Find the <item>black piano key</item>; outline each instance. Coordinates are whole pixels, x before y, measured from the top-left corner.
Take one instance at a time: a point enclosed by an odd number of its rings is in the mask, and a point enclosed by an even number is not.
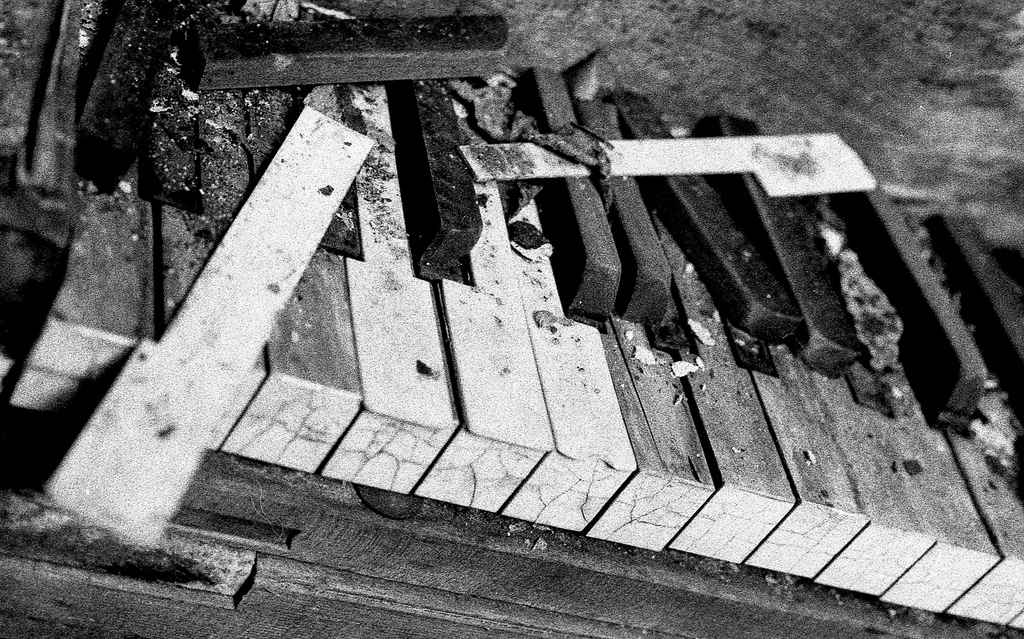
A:
[[[793,198],[769,198],[753,176],[745,174],[714,179],[721,189],[738,189],[738,213],[757,217],[774,252],[790,290],[804,318],[804,324],[797,336],[800,346],[800,357],[813,369],[830,377],[838,377],[851,365],[861,351],[853,321],[834,283],[827,259],[819,244],[810,200]],[[715,116],[701,119],[694,127],[695,137],[747,135],[759,135],[758,127],[751,121],[729,116]]]
[[[829,196],[829,205],[845,221],[849,245],[858,255],[867,275],[882,289],[901,317],[904,327],[900,342],[900,361],[928,423],[958,427],[966,426],[973,417],[984,387],[986,369],[971,335],[953,307],[948,294],[941,285],[936,274],[926,263],[906,222],[889,209],[881,197],[862,193],[846,193]]]
[[[640,183],[653,208],[677,243],[683,248],[726,318],[731,324],[760,339],[777,344],[796,332],[802,323],[801,314],[785,285],[777,264],[764,258],[758,246],[749,239],[734,216],[704,178],[695,175],[641,179]],[[634,138],[667,138],[672,136],[653,105],[643,96],[617,91],[615,100],[628,133]]]
[[[1024,391],[1020,390],[1020,380],[1024,378],[1024,290],[1004,269],[1000,262],[986,244],[976,223],[969,218],[935,217],[927,223],[935,250],[939,252],[953,287],[960,291],[962,311],[967,321],[974,326],[974,335],[983,357],[1008,393],[1016,414],[1024,417]]]
[[[660,323],[665,316],[671,302],[671,273],[635,179],[627,177],[611,177],[608,181],[608,189],[611,200],[609,218],[613,235],[617,237],[623,271],[616,305],[624,319],[651,324]],[[578,102],[577,108],[582,123],[599,135],[607,139],[621,139],[615,106],[601,101]]]
[[[426,279],[450,279],[461,281],[462,265],[480,236],[482,225],[470,170],[459,154],[458,147],[468,141],[459,126],[451,102],[442,83],[435,81],[394,82],[387,86],[393,124],[399,173],[411,249],[418,275]]]
[[[552,261],[560,294],[566,306],[566,315],[575,316],[579,315],[601,318],[610,316],[613,312],[622,272],[622,266],[600,196],[591,181],[585,177],[563,180],[559,188],[553,189],[563,196],[567,196],[572,216],[563,215],[564,205],[541,207],[542,222],[556,249]],[[532,74],[547,132],[552,132],[576,121],[566,84],[560,73],[549,69],[535,68]],[[547,194],[542,195],[542,199],[552,197],[552,188],[549,184]]]

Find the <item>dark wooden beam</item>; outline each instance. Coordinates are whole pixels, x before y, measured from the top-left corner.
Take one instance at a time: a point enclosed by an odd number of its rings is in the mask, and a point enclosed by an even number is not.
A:
[[[324,20],[295,22],[259,22],[222,26],[206,32],[202,38],[202,51],[205,62],[200,89],[215,89],[269,86],[338,84],[355,82],[483,76],[499,70],[504,62],[507,25],[501,16],[459,16],[446,18]]]

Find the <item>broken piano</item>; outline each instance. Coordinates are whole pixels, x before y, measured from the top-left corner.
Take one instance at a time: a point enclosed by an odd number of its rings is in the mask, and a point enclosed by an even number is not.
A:
[[[1024,512],[1012,486],[996,474],[980,441],[960,435],[976,417],[988,375],[974,341],[903,219],[890,210],[859,158],[835,135],[764,136],[752,122],[724,115],[700,119],[687,137],[674,137],[645,97],[618,90],[586,91],[552,69],[454,79],[336,78],[314,59],[308,82],[276,78],[251,52],[231,50],[211,65],[202,91],[188,91],[175,59],[157,64],[139,162],[105,193],[86,192],[62,287],[34,347],[4,380],[13,449],[63,439],[65,448],[37,478],[46,492],[3,492],[3,626],[26,632],[120,628],[145,637],[187,632],[261,636],[286,619],[316,635],[402,631],[412,636],[508,634],[720,636],[723,625],[739,636],[981,636],[1000,627],[1024,628]],[[272,73],[302,72],[302,56]]]

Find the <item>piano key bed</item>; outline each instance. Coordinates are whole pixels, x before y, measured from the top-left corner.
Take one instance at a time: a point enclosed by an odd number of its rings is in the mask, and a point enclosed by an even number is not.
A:
[[[264,190],[269,213],[296,200],[272,193],[303,189],[326,146],[303,158],[296,145],[317,117],[339,122],[374,142],[348,193],[322,193],[336,212],[303,272],[290,274],[291,297],[277,317],[261,356],[233,362],[217,388],[180,387],[186,410],[203,411],[211,450],[175,523],[204,512],[215,522],[247,520],[267,547],[291,549],[288,529],[303,530],[288,504],[274,503],[262,517],[232,502],[230,471],[304,485],[304,499],[332,504],[343,489],[336,479],[478,510],[487,526],[516,531],[571,530],[564,545],[600,540],[645,551],[643,569],[668,579],[663,557],[689,565],[701,557],[757,567],[918,609],[1024,629],[1024,510],[1005,479],[992,475],[983,443],[933,427],[935,400],[905,401],[893,417],[857,402],[846,379],[816,373],[784,346],[765,346],[771,367],[751,367],[737,354],[751,337],[726,322],[689,256],[679,247],[672,222],[687,204],[678,197],[654,197],[665,178],[612,178],[615,203],[610,215],[587,178],[568,176],[513,215],[554,239],[553,253],[509,242],[507,198],[498,182],[459,183],[470,174],[438,176],[444,163],[462,163],[451,140],[474,141],[442,82],[341,85],[308,92],[290,88],[205,91],[182,99],[167,68],[163,76],[179,104],[155,116],[153,140],[174,129],[195,137],[191,144],[152,145],[148,159],[111,194],[87,194],[63,289],[11,397],[11,404],[31,411],[90,411],[124,362],[130,367],[180,335],[192,309],[238,317],[222,325],[241,333],[269,307],[252,296],[237,309],[195,303],[207,258],[231,244],[229,226]],[[938,280],[914,251],[910,231],[881,203],[844,195],[832,199],[852,241],[864,233],[902,269],[941,325],[958,321],[934,294]],[[479,237],[463,260],[424,268],[421,228],[445,206],[478,212]],[[541,122],[572,119],[556,105],[570,99],[559,74],[536,69]],[[348,528],[317,544],[352,543],[370,528],[349,496],[331,520]],[[610,139],[638,135],[627,118],[619,131],[614,102],[587,111],[586,122]],[[421,157],[402,149],[414,119],[436,140]],[[387,522],[370,544],[409,543],[410,524]],[[649,328],[667,314],[682,338],[666,343]],[[291,250],[270,232],[246,245],[259,251]],[[295,227],[318,215],[312,198],[292,213]],[[455,512],[455,522],[478,517],[428,502],[426,513]],[[958,381],[976,371],[970,344]],[[437,194],[450,187],[471,200],[454,202]],[[562,248],[586,263],[576,268],[563,262]],[[71,456],[57,474],[58,497],[62,475],[77,462]],[[902,378],[896,388],[913,398],[912,385]],[[575,232],[582,249],[559,239]],[[476,232],[460,221],[453,232]],[[453,557],[477,565],[481,558]]]

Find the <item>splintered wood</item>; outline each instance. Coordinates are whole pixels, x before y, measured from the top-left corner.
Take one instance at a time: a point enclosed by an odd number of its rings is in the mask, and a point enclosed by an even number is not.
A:
[[[753,173],[768,194],[775,197],[822,194],[855,191],[869,191],[876,188],[876,181],[857,153],[835,134],[752,136],[716,139],[608,140],[612,176],[648,176]],[[589,167],[571,161],[532,143],[517,144],[467,145],[459,148],[479,181],[494,181],[585,177],[590,175]]]
[[[160,538],[204,452],[212,423],[232,396],[240,377],[257,359],[273,327],[277,312],[285,305],[373,142],[309,107],[300,116],[159,343],[138,347],[47,486],[56,504],[139,542],[152,543]]]

